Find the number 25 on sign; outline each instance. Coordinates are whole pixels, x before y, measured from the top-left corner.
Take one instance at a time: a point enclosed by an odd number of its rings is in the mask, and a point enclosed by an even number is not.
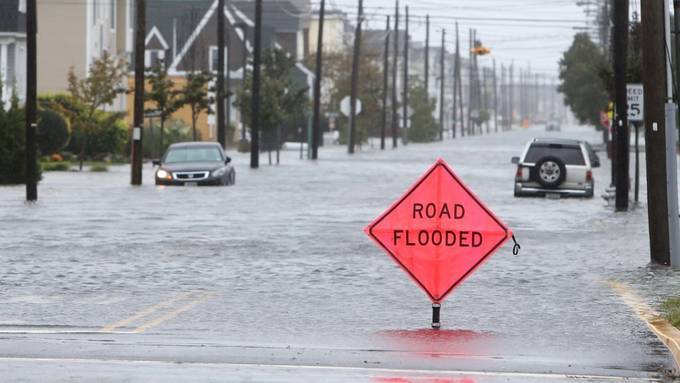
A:
[[[374,221],[365,228],[365,232],[383,249],[389,254],[392,258],[430,298],[433,304],[433,328],[439,328],[439,310],[441,303],[451,291],[461,283],[512,236],[511,232],[460,180],[444,160],[439,158],[407,192]]]

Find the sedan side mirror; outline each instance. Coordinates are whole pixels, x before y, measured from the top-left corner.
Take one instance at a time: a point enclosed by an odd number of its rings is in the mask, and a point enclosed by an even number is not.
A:
[[[156,159],[152,160],[153,167],[154,166],[159,166],[161,165],[161,161],[159,159]]]
[[[511,162],[513,164],[519,164],[519,159],[520,161],[519,157],[512,157]]]
[[[231,163],[232,159],[228,156],[226,156],[225,163],[226,164],[227,164]]]

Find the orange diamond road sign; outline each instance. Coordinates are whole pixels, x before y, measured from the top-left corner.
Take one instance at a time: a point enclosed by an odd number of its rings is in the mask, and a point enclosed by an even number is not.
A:
[[[365,229],[366,233],[396,261],[429,296],[436,307],[445,297],[509,239],[512,235],[509,229],[466,187],[443,160],[439,159],[402,197]]]

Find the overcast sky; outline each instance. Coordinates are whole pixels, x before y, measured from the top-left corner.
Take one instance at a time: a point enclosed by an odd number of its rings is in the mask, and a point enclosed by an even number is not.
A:
[[[497,60],[497,65],[515,63],[515,67],[525,67],[530,64],[533,71],[553,78],[557,77],[558,62],[563,52],[569,47],[577,28],[585,27],[587,18],[583,8],[576,5],[576,0],[412,0],[408,1],[400,0],[403,16],[403,5],[409,5],[411,17],[410,30],[414,40],[425,41],[425,25],[424,16],[429,13],[431,17],[431,44],[439,46],[441,39],[440,31],[442,27],[447,29],[448,46],[453,49],[454,45],[455,21],[459,22],[461,45],[467,55],[468,28],[476,28],[478,39],[492,50],[492,55],[483,58],[489,66],[493,57]],[[385,15],[394,13],[394,0],[364,0],[365,12],[368,16],[369,28],[385,28]],[[338,8],[349,13],[351,17],[356,17],[357,0],[327,0],[330,8]],[[404,26],[402,17],[400,29]]]

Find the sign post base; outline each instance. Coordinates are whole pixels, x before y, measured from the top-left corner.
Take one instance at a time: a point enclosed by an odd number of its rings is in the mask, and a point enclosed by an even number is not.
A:
[[[441,327],[440,318],[440,314],[441,304],[437,303],[433,303],[432,306],[433,311],[432,316],[432,323],[431,325],[433,329],[438,329]]]

